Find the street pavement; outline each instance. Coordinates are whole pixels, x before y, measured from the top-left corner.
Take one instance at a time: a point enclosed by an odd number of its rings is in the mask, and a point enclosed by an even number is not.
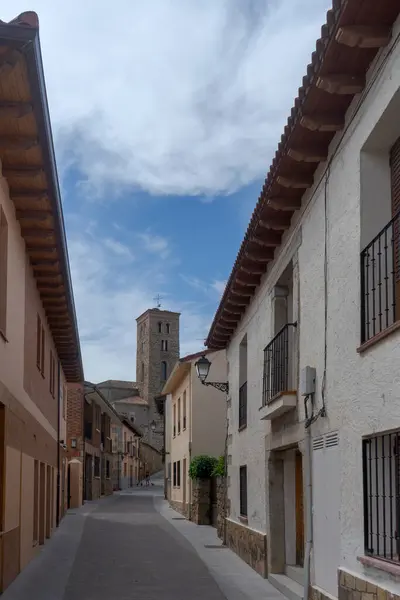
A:
[[[228,549],[221,546],[214,528],[197,526],[181,519],[179,514],[172,510],[164,500],[161,480],[156,478],[154,486],[128,490],[68,512],[55,534],[3,595],[3,600],[122,600],[249,600],[285,600],[283,596]]]

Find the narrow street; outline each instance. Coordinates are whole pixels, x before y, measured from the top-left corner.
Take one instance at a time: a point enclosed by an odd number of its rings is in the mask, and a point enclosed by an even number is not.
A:
[[[42,600],[185,600],[189,598],[195,600],[242,600],[253,599],[285,600],[283,596],[228,549],[222,547],[212,527],[198,527],[184,520],[164,502],[161,482],[157,481],[152,488],[137,488],[85,505],[80,510],[68,512],[52,539],[48,541],[37,558],[33,560],[4,594],[4,600],[26,600],[33,597]]]

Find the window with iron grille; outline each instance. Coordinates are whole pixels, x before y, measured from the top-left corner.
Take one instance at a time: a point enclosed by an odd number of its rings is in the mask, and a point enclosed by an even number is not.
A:
[[[106,478],[109,479],[110,477],[110,462],[108,459],[106,462]]]
[[[177,471],[176,475],[177,483],[176,482],[177,487],[180,487],[181,483],[181,461],[177,461],[176,466]]]
[[[263,388],[262,406],[266,406],[280,393],[290,390],[291,385],[291,360],[294,335],[297,325],[296,323],[286,323],[278,332],[271,341],[264,349]]]
[[[363,440],[363,476],[364,498],[364,531],[365,553],[374,557],[399,563],[400,559],[400,431],[386,433]]]
[[[96,456],[94,458],[94,477],[100,477],[100,458]]]
[[[239,388],[239,429],[245,428],[247,425],[247,381]]]
[[[239,475],[240,479],[239,483],[240,485],[240,515],[246,517],[248,512],[247,501],[247,466],[241,466]]]
[[[176,479],[177,481],[176,476],[177,470],[176,468],[177,464],[175,461],[173,464],[173,485],[175,488],[176,484]]]

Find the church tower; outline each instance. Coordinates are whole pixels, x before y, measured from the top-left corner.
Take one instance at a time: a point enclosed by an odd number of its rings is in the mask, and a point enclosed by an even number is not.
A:
[[[166,381],[179,357],[180,348],[179,331],[179,323],[180,313],[162,310],[158,307],[148,310],[136,319],[137,323],[137,346],[136,369],[136,381],[141,392],[141,396],[149,403],[149,426],[153,419],[156,423],[156,431],[152,432],[150,426],[148,429],[147,440],[158,449],[162,448],[164,443],[163,426],[163,420],[158,413],[155,398],[160,395]]]

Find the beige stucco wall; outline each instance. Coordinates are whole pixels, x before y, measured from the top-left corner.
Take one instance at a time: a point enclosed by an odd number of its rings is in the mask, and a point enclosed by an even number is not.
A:
[[[217,457],[224,453],[226,430],[226,407],[227,395],[211,386],[204,386],[197,377],[194,361],[192,361],[191,372],[192,437],[193,441],[192,448],[192,456],[206,454]],[[207,358],[212,363],[207,380],[211,382],[227,382],[227,371],[226,352],[224,350],[207,354]]]
[[[171,395],[170,425],[169,429],[171,433],[170,443],[171,477],[171,500],[177,502],[183,502],[185,493],[187,502],[190,495],[190,487],[188,475],[188,471],[190,460],[190,452],[189,448],[192,437],[191,426],[191,401],[190,378],[190,373],[186,373]],[[181,460],[181,487],[173,486],[173,463]],[[178,420],[178,399],[181,398],[181,430],[178,434],[178,429],[176,425],[176,436],[173,437],[174,404],[176,407],[176,424]],[[183,429],[183,395],[186,390],[186,430]],[[183,470],[183,461],[186,459],[187,467],[185,474]]]

